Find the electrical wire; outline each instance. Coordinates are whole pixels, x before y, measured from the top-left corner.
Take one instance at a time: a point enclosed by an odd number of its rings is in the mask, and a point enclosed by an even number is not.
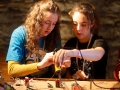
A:
[[[53,77],[51,77],[46,81],[51,81],[49,80],[53,79],[54,75],[55,77],[56,72],[53,72],[55,73],[51,76]]]
[[[97,87],[104,89],[120,89],[120,88],[108,88],[100,86],[95,83],[93,78],[92,75],[94,75],[94,71],[92,70],[91,81],[91,86],[92,84],[92,83]],[[91,64],[92,68],[93,70],[93,61],[92,63],[91,61],[92,66]],[[92,89],[92,86],[89,87]]]

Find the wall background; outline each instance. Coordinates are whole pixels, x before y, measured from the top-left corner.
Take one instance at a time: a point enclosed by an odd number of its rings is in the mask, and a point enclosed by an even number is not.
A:
[[[73,35],[71,27],[71,20],[69,16],[68,17],[68,13],[70,10],[76,3],[81,2],[88,2],[95,5],[100,15],[101,27],[101,29],[99,35],[102,35],[106,40],[109,46],[109,55],[107,68],[107,73],[106,77],[112,79],[113,77],[113,72],[118,55],[118,50],[120,47],[120,0],[83,0],[55,0],[60,8],[62,12],[61,24],[61,28],[62,46],[69,38],[73,37]],[[40,0],[0,0],[0,50],[4,50],[0,53],[7,53],[7,51],[9,44],[10,37],[13,30],[23,23],[23,19],[31,6],[36,2]]]

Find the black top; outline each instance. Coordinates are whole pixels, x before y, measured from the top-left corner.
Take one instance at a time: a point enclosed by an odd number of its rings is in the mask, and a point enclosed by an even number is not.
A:
[[[90,44],[88,48],[92,48],[101,47],[105,50],[105,53],[102,58],[98,61],[88,62],[90,61],[85,60],[85,62],[86,62],[84,69],[84,71],[86,75],[90,75],[92,78],[97,79],[105,79],[106,77],[106,68],[107,64],[108,52],[108,46],[106,42],[103,38],[102,36],[94,35],[93,36],[91,40]],[[75,49],[76,47],[76,45],[78,40],[75,36],[74,38],[69,39],[66,43],[64,47],[64,48]],[[71,59],[71,67],[69,68],[71,75],[75,74],[78,69],[76,62],[76,58],[74,57],[73,57]],[[84,43],[82,43],[78,42],[78,48],[79,50],[83,49],[87,49],[88,42]],[[79,69],[82,70],[83,60],[84,62],[83,58],[82,60],[78,59]]]

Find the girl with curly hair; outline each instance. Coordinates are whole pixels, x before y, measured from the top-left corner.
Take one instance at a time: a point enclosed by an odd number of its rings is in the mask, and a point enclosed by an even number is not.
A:
[[[52,51],[56,48],[62,47],[61,46],[61,40],[59,27],[60,23],[60,16],[61,14],[59,8],[55,2],[51,0],[42,0],[34,4],[33,8],[32,6],[26,18],[25,23],[13,31],[10,42],[6,60],[8,63],[8,74],[14,77],[20,77],[25,76],[30,74],[34,77],[51,77],[52,73],[49,71],[51,70],[50,68],[51,64],[53,64],[52,58],[53,54]]]

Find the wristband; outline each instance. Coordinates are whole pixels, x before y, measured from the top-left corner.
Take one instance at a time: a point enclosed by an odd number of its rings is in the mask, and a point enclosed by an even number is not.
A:
[[[81,56],[81,59],[83,59],[82,53],[80,49],[79,52]]]

